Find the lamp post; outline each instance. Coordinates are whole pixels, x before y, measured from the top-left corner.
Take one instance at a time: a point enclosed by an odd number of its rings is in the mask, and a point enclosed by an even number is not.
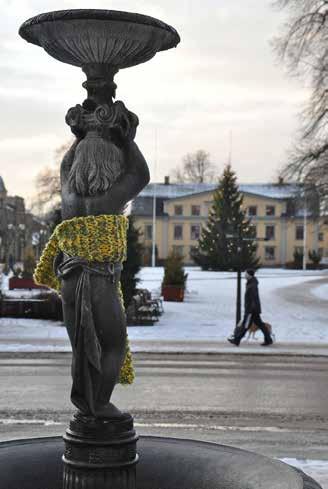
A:
[[[241,278],[242,268],[240,262],[238,262],[237,273],[237,279],[236,302],[236,324],[237,326],[241,319]],[[239,235],[236,235],[228,234],[225,236],[229,239],[234,239],[238,240],[237,251],[239,257],[242,250],[242,246],[241,246],[243,242],[252,241],[267,241],[267,238],[244,238]]]
[[[241,318],[241,269],[242,268],[238,267],[237,274],[237,285],[236,304],[236,324],[238,324]],[[240,252],[241,248],[239,247],[238,246],[237,251]]]
[[[236,324],[238,324],[241,318],[241,265],[239,261],[238,260],[237,275],[237,280],[236,301]],[[242,249],[241,245],[244,240],[240,235],[241,234],[236,235],[232,234],[228,234],[225,236],[229,239],[237,240],[237,255],[239,256],[242,250]]]
[[[153,207],[152,228],[152,252],[151,257],[152,255],[151,261],[153,269],[156,265],[156,183],[154,183],[153,192]]]
[[[156,265],[156,209],[157,187],[156,181],[157,171],[157,129],[155,129],[155,134],[154,161],[154,172],[155,182],[153,185],[153,205],[152,228],[152,249],[151,260],[153,269]]]
[[[6,264],[8,264],[9,269],[13,270],[13,266],[14,264],[15,258],[12,253],[13,243],[14,245],[15,239],[15,225],[12,223],[8,223],[7,228],[6,244],[5,259]]]
[[[306,199],[305,202],[303,212],[303,261],[302,266],[303,264],[303,270],[305,271],[307,267],[307,210]]]

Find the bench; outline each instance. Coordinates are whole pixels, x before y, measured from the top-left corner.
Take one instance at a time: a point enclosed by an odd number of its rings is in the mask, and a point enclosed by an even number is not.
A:
[[[132,299],[130,304],[127,309],[127,325],[152,325],[159,320],[160,315],[164,312],[162,300],[159,298],[152,298],[151,293],[146,289],[137,289],[135,294]]]

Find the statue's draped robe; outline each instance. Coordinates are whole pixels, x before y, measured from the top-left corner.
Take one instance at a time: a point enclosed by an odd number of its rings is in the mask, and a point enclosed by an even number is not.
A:
[[[72,392],[71,396],[73,403],[83,410],[89,409],[94,410],[93,401],[94,397],[91,373],[93,369],[101,374],[101,368],[102,346],[97,336],[91,300],[92,293],[90,282],[90,275],[103,276],[117,286],[117,293],[123,309],[123,301],[120,283],[115,284],[115,274],[121,270],[123,262],[126,258],[126,236],[128,220],[124,215],[101,215],[93,216],[79,217],[67,220],[58,225],[49,240],[43,252],[35,271],[34,278],[35,282],[60,291],[61,281],[68,277],[76,270],[80,272],[75,292],[75,338],[71,338],[73,350],[75,354]],[[124,384],[132,383],[134,379],[134,373],[132,365],[132,359],[127,338],[125,360],[121,369],[118,381]],[[60,253],[62,258],[56,265],[56,259]],[[87,398],[88,406],[84,405]]]

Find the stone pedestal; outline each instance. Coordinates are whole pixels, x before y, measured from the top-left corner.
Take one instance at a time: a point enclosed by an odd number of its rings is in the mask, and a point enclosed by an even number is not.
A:
[[[63,481],[63,489],[136,489],[136,465],[138,458],[136,451],[136,443],[138,438],[133,427],[133,419],[130,414],[124,413],[122,418],[107,420],[96,419],[78,414],[74,415],[64,436],[65,448],[63,459],[64,466]]]

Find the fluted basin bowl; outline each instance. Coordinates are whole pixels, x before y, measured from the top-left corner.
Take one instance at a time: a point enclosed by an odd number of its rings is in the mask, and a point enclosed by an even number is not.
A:
[[[57,11],[40,14],[24,22],[20,28],[19,33],[26,41],[44,48],[47,53],[58,60],[75,66],[82,67],[91,63],[109,64],[118,69],[130,67],[148,61],[159,51],[166,50],[176,46],[180,41],[180,37],[174,28],[157,19],[141,14],[110,10],[86,9],[74,9]]]
[[[137,489],[321,489],[320,485],[303,473],[281,462],[250,452],[216,444],[182,439],[142,436],[138,443],[138,452],[141,460],[137,466]],[[0,489],[62,489],[62,455],[64,448],[62,439],[58,437],[21,440],[0,443]]]

